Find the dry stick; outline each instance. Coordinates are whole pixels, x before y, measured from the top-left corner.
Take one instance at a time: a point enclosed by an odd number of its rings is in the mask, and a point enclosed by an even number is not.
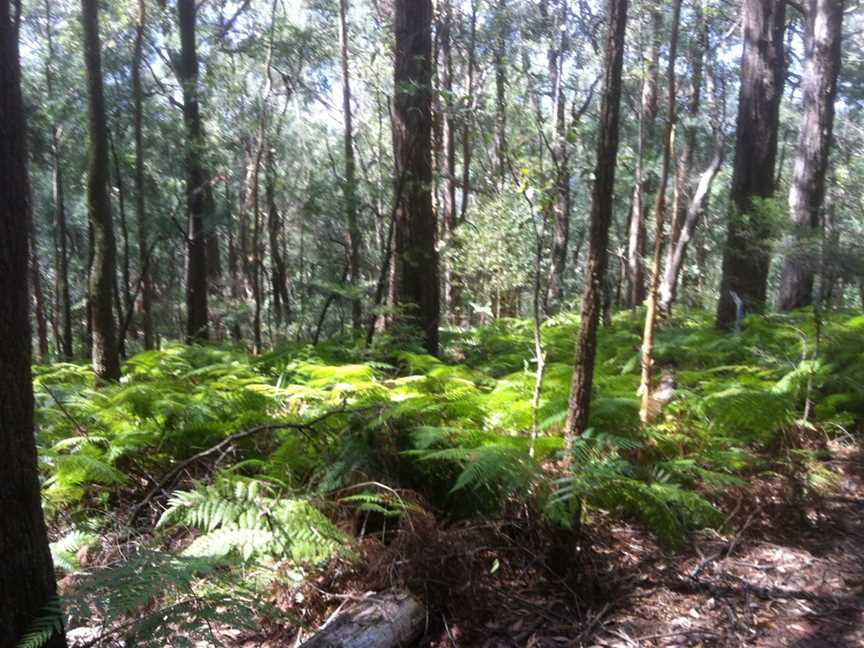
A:
[[[305,433],[317,424],[333,416],[343,414],[352,414],[377,408],[378,404],[363,407],[348,409],[333,410],[313,419],[303,422],[286,422],[266,424],[233,434],[213,446],[198,453],[179,463],[164,476],[147,494],[144,499],[132,508],[129,518],[129,526],[133,524],[143,508],[161,491],[169,484],[186,468],[196,462],[218,452],[240,440],[244,439],[262,432],[283,429],[295,429]]]
[[[68,410],[58,397],[56,395],[47,385],[43,384],[42,386],[51,397],[65,416],[72,422],[74,426],[81,436],[85,437],[85,438],[89,436],[86,430]]]
[[[639,389],[637,393],[641,395],[640,420],[643,425],[649,422],[652,396],[652,377],[654,338],[657,312],[658,288],[664,236],[665,194],[668,181],[670,162],[674,140],[674,133],[676,118],[676,96],[675,69],[682,0],[675,0],[673,10],[671,39],[667,72],[668,96],[668,107],[661,176],[655,200],[655,218],[656,228],[654,252],[643,338],[641,364],[641,376]]]

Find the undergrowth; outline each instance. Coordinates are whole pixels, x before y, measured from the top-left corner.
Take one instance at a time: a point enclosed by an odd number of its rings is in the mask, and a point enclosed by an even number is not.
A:
[[[329,562],[350,562],[358,557],[358,534],[386,533],[422,505],[442,520],[497,515],[523,505],[557,526],[588,524],[598,509],[644,525],[671,549],[682,547],[694,531],[723,524],[718,495],[762,471],[788,471],[810,495],[832,487],[815,451],[800,438],[851,433],[864,418],[864,316],[833,315],[821,328],[818,342],[810,313],[746,319],[740,336],[717,332],[703,316],[682,315],[662,324],[656,341],[657,364],[677,377],[676,396],[650,428],[639,430],[637,397],[641,317],[623,312],[601,333],[589,432],[577,439],[569,471],[561,471],[561,434],[570,383],[577,318],[564,314],[543,324],[547,363],[538,411],[540,437],[531,442],[532,333],[529,321],[501,320],[477,330],[444,332],[442,359],[408,352],[367,351],[342,338],[313,347],[287,346],[256,358],[231,348],[172,345],[128,359],[121,384],[97,388],[89,368],[67,362],[34,368],[39,450],[45,508],[56,541],[51,545],[57,570],[77,576],[65,602],[67,626],[92,618],[156,645],[167,632],[218,643],[218,627],[244,627],[255,617],[280,615],[254,593],[282,579],[296,583]],[[80,551],[112,537],[118,546],[134,537],[138,552],[126,557],[102,542],[102,565],[81,565]],[[54,626],[52,617],[35,628],[31,643]]]

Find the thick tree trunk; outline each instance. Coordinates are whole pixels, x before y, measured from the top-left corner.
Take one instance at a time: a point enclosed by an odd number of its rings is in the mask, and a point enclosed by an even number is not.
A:
[[[654,344],[657,313],[658,289],[665,235],[666,193],[671,164],[671,159],[674,143],[674,131],[677,119],[676,106],[676,83],[675,66],[677,54],[681,6],[682,0],[673,0],[672,19],[672,26],[667,73],[667,113],[664,137],[661,172],[655,198],[654,211],[656,228],[651,271],[642,344],[640,388],[638,392],[641,396],[640,421],[644,424],[648,423],[653,411],[653,388],[652,379],[654,359]]]
[[[786,3],[775,0],[744,0],[743,21],[743,48],[736,134],[735,158],[731,186],[728,225],[722,265],[722,275],[717,315],[717,327],[730,328],[736,319],[736,298],[743,300],[745,312],[758,311],[765,306],[770,258],[769,239],[771,235],[770,217],[758,200],[774,196],[780,100],[783,94],[785,13]]]
[[[82,19],[84,31],[84,54],[88,88],[89,120],[90,140],[87,191],[88,213],[93,235],[93,259],[90,273],[89,292],[92,326],[92,361],[94,371],[99,378],[106,380],[118,380],[120,376],[120,367],[113,310],[113,298],[115,278],[115,242],[108,189],[109,183],[109,155],[107,126],[104,101],[98,15],[98,0],[82,0]]]
[[[18,49],[18,22],[20,6],[8,0],[0,0],[0,186],[4,187],[0,195],[0,341],[0,440],[0,473],[4,482],[0,492],[0,554],[3,558],[0,570],[0,648],[15,648],[34,620],[44,615],[56,592],[54,574],[42,512],[34,432],[31,363],[30,297],[28,276],[30,212],[24,113],[20,88],[20,69]],[[48,648],[61,648],[66,645],[61,631],[42,645]]]
[[[188,221],[187,248],[187,282],[186,291],[187,313],[187,336],[189,340],[206,340],[208,336],[208,309],[206,227],[207,214],[206,187],[207,180],[202,159],[204,152],[204,139],[198,100],[198,64],[196,46],[196,0],[178,0],[177,8],[180,31],[181,51],[177,72],[182,87],[184,124],[186,132],[185,162],[186,172],[186,205]]]
[[[396,0],[394,14],[395,48],[394,89],[394,148],[396,168],[396,184],[403,186],[395,192],[397,204],[395,222],[396,298],[405,325],[410,329],[419,329],[425,349],[434,356],[438,351],[439,298],[438,259],[435,245],[436,225],[431,196],[432,179],[431,166],[431,84],[432,67],[431,30],[432,13],[431,0]]]
[[[572,450],[574,438],[587,428],[590,409],[590,400],[596,354],[597,332],[601,311],[608,259],[609,230],[612,220],[615,173],[618,149],[619,119],[624,43],[627,18],[628,0],[608,0],[609,25],[606,39],[604,73],[604,88],[599,123],[599,131],[590,221],[589,248],[580,324],[576,345],[576,361],[568,404],[568,413],[564,431],[567,458]]]
[[[419,638],[425,628],[427,613],[425,606],[411,594],[396,592],[386,592],[371,595],[351,605],[309,640],[303,643],[301,648],[396,648],[413,645]]]
[[[349,263],[349,280],[353,293],[351,300],[352,325],[355,335],[359,335],[362,329],[362,313],[360,293],[361,288],[360,259],[361,235],[357,216],[356,171],[353,136],[349,60],[347,24],[348,0],[339,0],[339,22],[340,56],[343,86],[343,112],[344,132],[343,137],[345,160],[345,177],[343,191],[344,193]]]
[[[825,194],[825,178],[832,136],[837,79],[841,63],[843,0],[807,0],[805,69],[802,83],[804,112],[800,126],[798,144],[789,196],[790,219],[793,231],[785,246],[787,250],[782,269],[778,306],[782,310],[788,310],[812,304],[814,279],[818,256],[820,212]]]
[[[140,311],[141,325],[145,350],[150,350],[154,348],[152,308],[153,292],[148,248],[149,232],[145,207],[145,175],[143,141],[143,92],[141,78],[141,71],[143,59],[143,49],[146,21],[146,8],[144,0],[137,0],[138,8],[131,74],[132,96],[132,122],[135,147],[135,210],[138,235],[138,254],[141,290]]]

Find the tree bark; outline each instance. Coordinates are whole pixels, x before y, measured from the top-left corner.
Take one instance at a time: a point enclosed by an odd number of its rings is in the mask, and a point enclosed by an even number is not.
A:
[[[286,267],[281,250],[280,238],[281,224],[275,197],[276,167],[272,148],[268,148],[265,161],[265,193],[268,215],[268,234],[272,267],[271,274],[273,308],[277,328],[281,326],[283,321],[287,322],[290,317],[290,299],[288,291],[288,277]]]
[[[106,380],[120,380],[120,366],[113,309],[113,300],[116,265],[115,254],[115,244],[109,192],[109,157],[107,126],[104,102],[98,14],[98,0],[82,0],[82,19],[84,31],[84,53],[88,90],[90,142],[87,187],[88,213],[93,235],[93,259],[90,272],[89,291],[92,325],[92,361],[94,371],[99,378]]]
[[[825,179],[832,137],[837,80],[841,64],[842,21],[844,4],[843,0],[807,0],[805,68],[802,84],[804,113],[800,127],[797,151],[789,195],[790,220],[793,230],[784,247],[787,251],[783,263],[778,303],[779,310],[790,310],[812,304],[818,242],[820,214],[825,195]]]
[[[652,1],[648,7],[648,16],[642,20],[648,23],[648,45],[643,57],[642,81],[641,88],[638,154],[628,230],[627,264],[626,268],[627,284],[627,305],[632,308],[639,306],[645,301],[646,293],[644,261],[647,235],[645,222],[648,210],[644,197],[650,190],[651,183],[645,172],[645,164],[646,158],[650,160],[655,141],[656,121],[658,109],[658,85],[660,38],[663,22],[662,13]]]
[[[37,339],[39,352],[38,359],[40,363],[47,363],[49,359],[49,346],[44,294],[43,295],[40,263],[37,245],[37,236],[38,230],[36,226],[35,216],[31,215],[29,239],[30,249],[30,266],[33,289],[34,313],[36,324]]]
[[[135,209],[138,234],[138,253],[141,288],[140,315],[145,350],[150,350],[154,348],[152,308],[153,290],[148,249],[149,230],[146,216],[144,150],[143,145],[143,92],[141,78],[141,71],[143,59],[143,49],[146,21],[146,9],[145,0],[137,0],[138,7],[131,73],[132,97],[132,122],[135,147]]]
[[[20,87],[21,78],[18,47],[18,25],[20,5],[9,0],[0,0],[0,186],[4,187],[0,195],[0,341],[0,440],[0,473],[3,477],[0,501],[4,514],[0,516],[0,553],[3,557],[0,575],[0,648],[15,648],[35,619],[45,615],[45,607],[56,595],[55,579],[42,510],[35,441],[31,368],[31,337],[28,280],[30,199],[26,163],[27,159],[24,112]],[[54,634],[43,646],[61,648],[67,645],[61,631]]]
[[[431,0],[396,0],[394,15],[395,47],[394,88],[394,152],[397,184],[404,185],[394,193],[397,204],[395,222],[396,298],[403,322],[408,329],[419,329],[423,345],[430,354],[437,355],[439,314],[438,256],[435,245],[436,231],[435,215],[432,208],[431,135],[431,88],[432,68],[431,29],[432,13]]]
[[[671,158],[674,145],[674,135],[677,118],[676,107],[676,83],[675,68],[677,53],[681,6],[682,0],[673,0],[672,19],[672,29],[667,70],[667,114],[663,145],[663,152],[661,172],[655,198],[654,210],[656,228],[651,272],[649,285],[642,345],[640,386],[638,392],[641,396],[640,421],[644,424],[648,423],[652,413],[653,389],[652,378],[654,359],[654,345],[658,296],[658,289],[665,235],[666,192],[671,164]]]
[[[349,281],[353,292],[351,300],[352,326],[355,336],[362,332],[362,312],[360,294],[361,287],[360,260],[361,235],[357,217],[356,170],[353,136],[347,22],[348,0],[339,0],[339,23],[340,57],[343,87],[343,112],[344,132],[343,137],[345,161],[345,175],[343,191],[345,207],[349,264]]]
[[[568,462],[575,436],[582,434],[587,427],[590,410],[590,400],[596,354],[597,332],[602,306],[602,301],[608,258],[609,229],[612,221],[614,185],[618,149],[621,78],[628,5],[628,0],[608,0],[609,25],[606,38],[604,72],[604,86],[599,123],[599,129],[590,222],[589,249],[586,270],[586,279],[581,312],[580,326],[576,343],[576,361],[568,404],[568,413],[564,430],[566,458]]]
[[[414,644],[423,632],[426,622],[427,612],[425,606],[411,594],[395,592],[385,592],[380,594],[374,594],[351,605],[309,640],[303,643],[301,648],[328,648],[337,646],[341,648],[397,648]]]
[[[743,300],[745,312],[762,310],[765,306],[770,258],[769,239],[772,233],[770,220],[759,200],[772,197],[774,193],[780,103],[783,91],[785,65],[784,61],[785,3],[775,0],[745,0],[743,14],[743,47],[734,161],[727,232],[722,265],[722,274],[716,324],[721,328],[730,328],[736,320],[735,296]]]
[[[209,337],[206,238],[207,203],[205,193],[207,180],[202,161],[204,150],[204,137],[201,122],[198,98],[198,64],[196,46],[196,0],[177,0],[178,21],[180,30],[181,50],[177,73],[182,88],[184,125],[186,133],[185,160],[186,174],[186,205],[188,221],[187,248],[187,282],[186,291],[187,313],[187,338],[191,341],[204,341]]]

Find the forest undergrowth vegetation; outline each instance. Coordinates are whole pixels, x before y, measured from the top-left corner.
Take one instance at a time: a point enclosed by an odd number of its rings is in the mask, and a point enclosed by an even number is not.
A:
[[[656,343],[656,366],[674,377],[674,394],[650,426],[640,429],[638,396],[641,313],[621,312],[601,331],[589,430],[576,440],[571,461],[563,463],[561,434],[570,386],[577,316],[563,313],[542,326],[546,366],[537,413],[531,411],[534,382],[532,323],[507,318],[477,329],[443,331],[440,359],[415,351],[390,351],[385,337],[369,350],[342,337],[313,346],[287,345],[257,357],[238,347],[170,345],[129,357],[119,384],[99,384],[88,366],[63,362],[34,368],[40,470],[54,562],[61,575],[62,604],[68,629],[99,618],[99,636],[122,636],[138,645],[225,640],[219,628],[241,629],[303,623],[302,601],[281,606],[274,590],[296,588],[323,570],[351,572],[371,547],[397,543],[399,535],[431,523],[442,529],[469,520],[498,521],[517,518],[575,542],[601,513],[644,526],[671,552],[682,550],[701,528],[723,529],[729,514],[724,496],[758,474],[801,501],[831,491],[833,474],[824,464],[827,439],[854,434],[864,419],[864,315],[833,313],[818,321],[811,312],[747,317],[738,336],[715,330],[703,314],[681,313],[661,324]],[[39,646],[38,626],[23,645]]]

